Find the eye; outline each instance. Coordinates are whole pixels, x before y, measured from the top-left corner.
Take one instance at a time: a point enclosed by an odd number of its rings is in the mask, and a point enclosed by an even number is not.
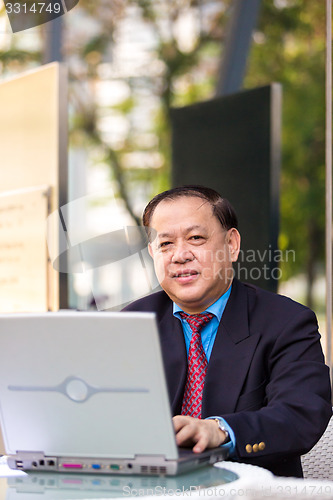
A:
[[[194,235],[189,238],[192,240],[196,240],[194,241],[201,240],[204,238],[200,235]]]
[[[164,248],[171,244],[171,242],[169,241],[164,241],[166,242],[162,242],[159,244],[159,248]]]

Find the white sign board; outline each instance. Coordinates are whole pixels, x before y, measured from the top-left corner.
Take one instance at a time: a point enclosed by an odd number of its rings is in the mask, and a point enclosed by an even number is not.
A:
[[[46,221],[49,211],[49,204],[50,190],[44,186],[33,188],[29,188],[0,194],[0,312],[35,312],[48,310],[48,264],[46,234]]]

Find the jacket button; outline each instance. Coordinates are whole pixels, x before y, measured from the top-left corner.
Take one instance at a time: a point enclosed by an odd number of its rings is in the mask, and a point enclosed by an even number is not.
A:
[[[253,452],[255,452],[255,453],[259,451],[259,446],[256,442],[253,446]]]
[[[252,451],[252,446],[249,444],[247,444],[245,448],[247,453],[251,453]]]
[[[259,445],[259,450],[262,451],[264,450],[266,445],[265,446],[265,442],[260,442]]]

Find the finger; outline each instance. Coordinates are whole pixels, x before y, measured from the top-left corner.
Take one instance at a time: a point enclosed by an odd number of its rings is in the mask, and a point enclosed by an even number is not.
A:
[[[209,442],[209,438],[207,434],[208,433],[203,432],[196,438],[198,439],[194,447],[193,448],[193,452],[198,453],[202,453],[208,446]]]
[[[183,427],[188,424],[189,424],[189,421],[190,417],[181,415],[178,415],[174,416],[172,420],[173,420],[174,429],[176,433]]]
[[[196,442],[195,436],[197,432],[197,426],[192,423],[187,423],[187,425],[184,425],[176,434],[176,441],[179,447],[180,446],[187,446],[191,445]]]

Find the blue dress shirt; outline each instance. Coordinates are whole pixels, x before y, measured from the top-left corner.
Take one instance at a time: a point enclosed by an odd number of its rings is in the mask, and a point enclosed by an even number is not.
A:
[[[212,350],[220,321],[231,292],[231,285],[228,290],[214,303],[203,312],[208,312],[214,315],[210,322],[203,327],[201,331],[201,338],[204,351],[208,362],[209,362]],[[188,357],[189,348],[192,335],[192,331],[186,319],[181,319],[180,312],[184,312],[174,301],[173,306],[173,315],[178,318],[181,322],[185,340],[187,355]],[[222,446],[229,448],[229,455],[231,456],[235,450],[236,442],[234,432],[228,424],[223,418],[217,416],[213,416],[208,419],[219,419],[229,433],[230,441]]]

